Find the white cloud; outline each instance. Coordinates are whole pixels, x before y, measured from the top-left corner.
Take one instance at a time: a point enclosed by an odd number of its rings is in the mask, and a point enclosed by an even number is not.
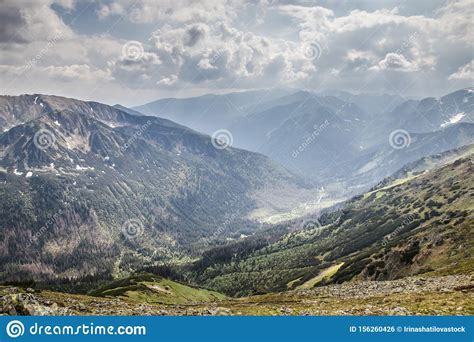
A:
[[[0,43],[18,43],[25,44],[31,42],[46,41],[53,38],[60,32],[63,37],[71,37],[72,31],[56,14],[50,7],[56,1],[47,0],[29,1],[27,5],[22,4],[18,1],[12,0],[3,0],[0,11]],[[59,5],[73,5],[66,2],[60,2]]]
[[[104,82],[111,80],[109,72],[103,70],[97,69],[85,64],[80,65],[76,64],[71,65],[63,66],[49,66],[44,68],[44,71],[53,79],[64,81],[94,81],[101,80]]]
[[[425,92],[442,91],[453,82],[458,86],[468,86],[472,77],[473,61],[460,67],[459,62],[473,59],[471,22],[474,12],[472,0],[449,2],[434,11],[431,6],[428,14],[407,9],[408,3],[402,8],[381,8],[385,2],[381,6],[351,3],[349,11],[341,11],[339,7],[311,6],[311,1],[264,1],[259,2],[231,0],[213,1],[163,0],[158,7],[153,0],[108,0],[98,4],[88,14],[96,19],[96,26],[82,27],[92,22],[90,18],[82,23],[79,19],[72,29],[52,7],[53,2],[73,14],[76,2],[72,0],[41,0],[24,5],[12,0],[5,0],[0,9],[0,63],[3,91],[9,94],[30,88],[39,93],[46,89],[72,89],[71,96],[87,93],[82,87],[90,88],[94,82],[101,88],[109,101],[120,101],[133,90],[145,94],[172,94],[177,90],[186,88],[188,94],[196,91],[209,92],[226,90],[280,86],[335,88],[358,91],[362,78],[373,77],[365,90],[380,91],[392,91],[394,83],[407,84],[425,74],[431,81]],[[141,58],[134,60],[123,58],[122,48],[130,40],[137,40],[144,46]],[[120,22],[131,26],[133,32],[123,32],[117,26],[101,27],[118,21],[117,16],[123,16]],[[318,46],[316,57],[307,54],[306,46]]]
[[[298,26],[300,37],[313,40],[325,46],[326,52],[318,62],[318,71],[311,79],[327,87],[345,88],[351,90],[358,90],[361,77],[367,77],[366,72],[377,71],[369,87],[375,91],[393,90],[393,84],[399,83],[404,85],[412,83],[418,78],[423,83],[423,72],[434,84],[438,84],[438,91],[449,87],[448,78],[456,59],[455,54],[460,58],[472,58],[472,36],[471,23],[474,5],[470,1],[450,2],[429,16],[417,15],[402,15],[398,8],[380,9],[370,11],[357,9],[338,16],[334,11],[319,7],[309,8],[305,6],[281,6],[277,9],[284,15],[290,16]],[[433,84],[424,90],[433,92]],[[381,84],[385,88],[380,90]]]
[[[26,66],[19,66],[13,67],[0,65],[0,69],[4,77],[18,78],[16,77],[26,78],[31,82],[40,79],[46,79],[57,83],[64,82],[73,82],[90,81],[96,83],[99,79],[103,82],[112,81],[109,72],[86,65],[72,64],[74,65],[58,66],[36,67],[31,69]]]
[[[388,53],[383,60],[382,60],[375,66],[370,68],[369,70],[383,71],[388,70],[393,70],[407,72],[419,70],[417,66],[412,62],[409,61],[402,55],[394,53]]]
[[[474,60],[471,60],[470,62],[462,66],[454,73],[449,76],[449,79],[460,80],[474,80]]]
[[[307,77],[314,69],[314,65],[299,50],[300,44],[261,36],[248,32],[241,31],[224,23],[220,22],[215,24],[191,24],[174,28],[168,25],[154,32],[150,40],[150,44],[147,48],[147,53],[156,57],[140,61],[140,68],[132,68],[119,61],[113,63],[113,72],[116,77],[123,78],[124,83],[139,79],[143,86],[144,76],[148,76],[149,86],[155,85],[162,86],[183,86],[183,84],[191,84],[207,83],[209,87],[231,87],[237,79],[239,84],[247,85],[254,81],[261,85],[269,85],[277,79],[290,82],[302,77]],[[153,62],[156,60],[163,61],[159,65]],[[124,72],[125,69],[134,72]]]
[[[217,21],[226,21],[235,18],[235,10],[244,7],[245,3],[238,1],[226,1],[204,0],[197,1],[191,0],[160,0],[159,4],[154,0],[124,0],[102,5],[96,14],[102,19],[114,15],[122,15],[126,14],[129,20],[135,23],[155,23],[162,21],[177,23],[182,24],[196,22],[204,22],[211,23]]]

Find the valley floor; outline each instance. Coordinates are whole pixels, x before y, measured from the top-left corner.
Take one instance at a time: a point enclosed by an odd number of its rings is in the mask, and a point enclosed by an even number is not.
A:
[[[123,297],[97,297],[45,291],[39,292],[6,286],[0,287],[0,314],[7,315],[474,315],[474,275],[470,275],[453,275],[438,277],[412,277],[391,281],[372,281],[350,282],[342,284],[241,298],[207,302],[198,302],[186,304],[170,304],[148,303]]]

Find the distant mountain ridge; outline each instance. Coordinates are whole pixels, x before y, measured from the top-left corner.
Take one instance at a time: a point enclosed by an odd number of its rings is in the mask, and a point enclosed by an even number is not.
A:
[[[211,138],[165,119],[132,115],[106,105],[71,100],[69,109],[53,110],[45,114],[32,110],[28,101],[22,118],[27,121],[0,134],[0,213],[0,262],[5,266],[0,275],[1,280],[28,278],[41,280],[98,276],[107,277],[118,272],[126,272],[153,261],[187,258],[199,253],[200,245],[218,239],[252,233],[260,228],[260,223],[250,218],[254,211],[288,209],[303,197],[311,196],[311,185],[271,161],[263,155],[232,148],[215,147]],[[49,108],[67,108],[69,99],[55,97],[48,98]],[[279,199],[288,192],[293,196],[284,203]],[[12,101],[18,105],[24,98]],[[268,196],[268,192],[281,195]]]
[[[342,188],[350,189],[357,184],[352,193],[367,189],[405,164],[427,155],[434,154],[472,143],[474,136],[471,127],[462,124],[474,124],[474,88],[465,88],[446,95],[438,99],[431,98],[404,101],[400,96],[367,94],[351,94],[341,91],[327,91],[319,93],[295,90],[283,95],[274,93],[270,99],[260,99],[255,102],[255,93],[212,95],[189,99],[174,99],[162,100],[136,108],[141,110],[159,103],[165,114],[165,103],[172,103],[166,116],[191,127],[211,134],[213,129],[224,128],[231,132],[235,146],[262,153],[297,173],[318,183],[340,183]],[[402,129],[411,144],[399,150],[390,145],[390,137]],[[234,96],[234,106],[222,111],[210,104],[209,98],[218,103],[225,103]],[[200,118],[195,121],[187,121],[182,118],[185,113],[187,117]],[[235,107],[250,108],[236,113]],[[253,100],[244,103],[245,94]],[[419,134],[434,134],[431,138]],[[180,114],[176,114],[176,107],[181,108]],[[212,121],[212,127],[207,124]]]
[[[253,112],[255,106],[264,101],[270,101],[292,93],[292,90],[276,89],[274,90],[260,90],[254,91],[238,92],[222,95],[209,94],[201,96],[188,98],[171,98],[161,99],[141,106],[133,107],[132,109],[145,114],[167,118],[201,132],[211,134],[216,130],[227,128],[244,117],[249,113]]]
[[[402,138],[392,139],[391,134],[366,135],[366,131],[390,128],[390,120],[379,122],[356,105],[332,96],[321,96],[303,91],[281,95],[277,90],[273,99],[247,103],[248,115],[232,122],[235,142],[254,135],[247,142],[268,156],[222,145],[205,135],[167,119],[144,115],[123,107],[46,95],[2,96],[0,110],[4,131],[0,136],[0,199],[2,216],[0,220],[0,261],[5,267],[0,279],[35,278],[45,280],[120,275],[146,265],[194,258],[211,246],[231,238],[238,241],[263,229],[267,218],[278,216],[294,218],[321,208],[322,198],[330,205],[371,188],[400,168],[421,158],[474,143],[474,127],[469,114],[432,132],[418,133],[401,129]],[[266,94],[255,92],[250,94],[240,94],[233,99],[255,99]],[[446,97],[441,100],[470,96],[468,89]],[[418,108],[423,102],[411,101],[396,108]],[[469,99],[464,102],[463,110],[470,111]],[[399,109],[385,114],[392,117]],[[400,120],[393,127],[398,133]],[[26,250],[10,246],[29,246]],[[309,183],[304,176],[313,178]]]

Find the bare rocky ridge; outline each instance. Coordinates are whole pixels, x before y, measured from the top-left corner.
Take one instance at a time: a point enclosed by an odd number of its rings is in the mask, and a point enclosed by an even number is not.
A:
[[[402,294],[432,292],[444,292],[451,293],[455,291],[463,291],[466,293],[474,291],[474,275],[467,275],[461,274],[459,275],[452,275],[441,277],[410,277],[389,281],[362,281],[348,282],[341,284],[318,287],[310,290],[295,290],[296,294],[321,296],[325,296],[349,298],[362,298],[375,295],[388,295],[400,293]]]

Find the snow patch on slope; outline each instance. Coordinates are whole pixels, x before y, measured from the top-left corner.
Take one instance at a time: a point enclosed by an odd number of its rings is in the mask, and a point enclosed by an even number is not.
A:
[[[440,125],[442,126],[439,126],[443,128],[445,127],[454,124],[458,122],[465,116],[465,112],[460,112],[452,117],[447,121]]]

